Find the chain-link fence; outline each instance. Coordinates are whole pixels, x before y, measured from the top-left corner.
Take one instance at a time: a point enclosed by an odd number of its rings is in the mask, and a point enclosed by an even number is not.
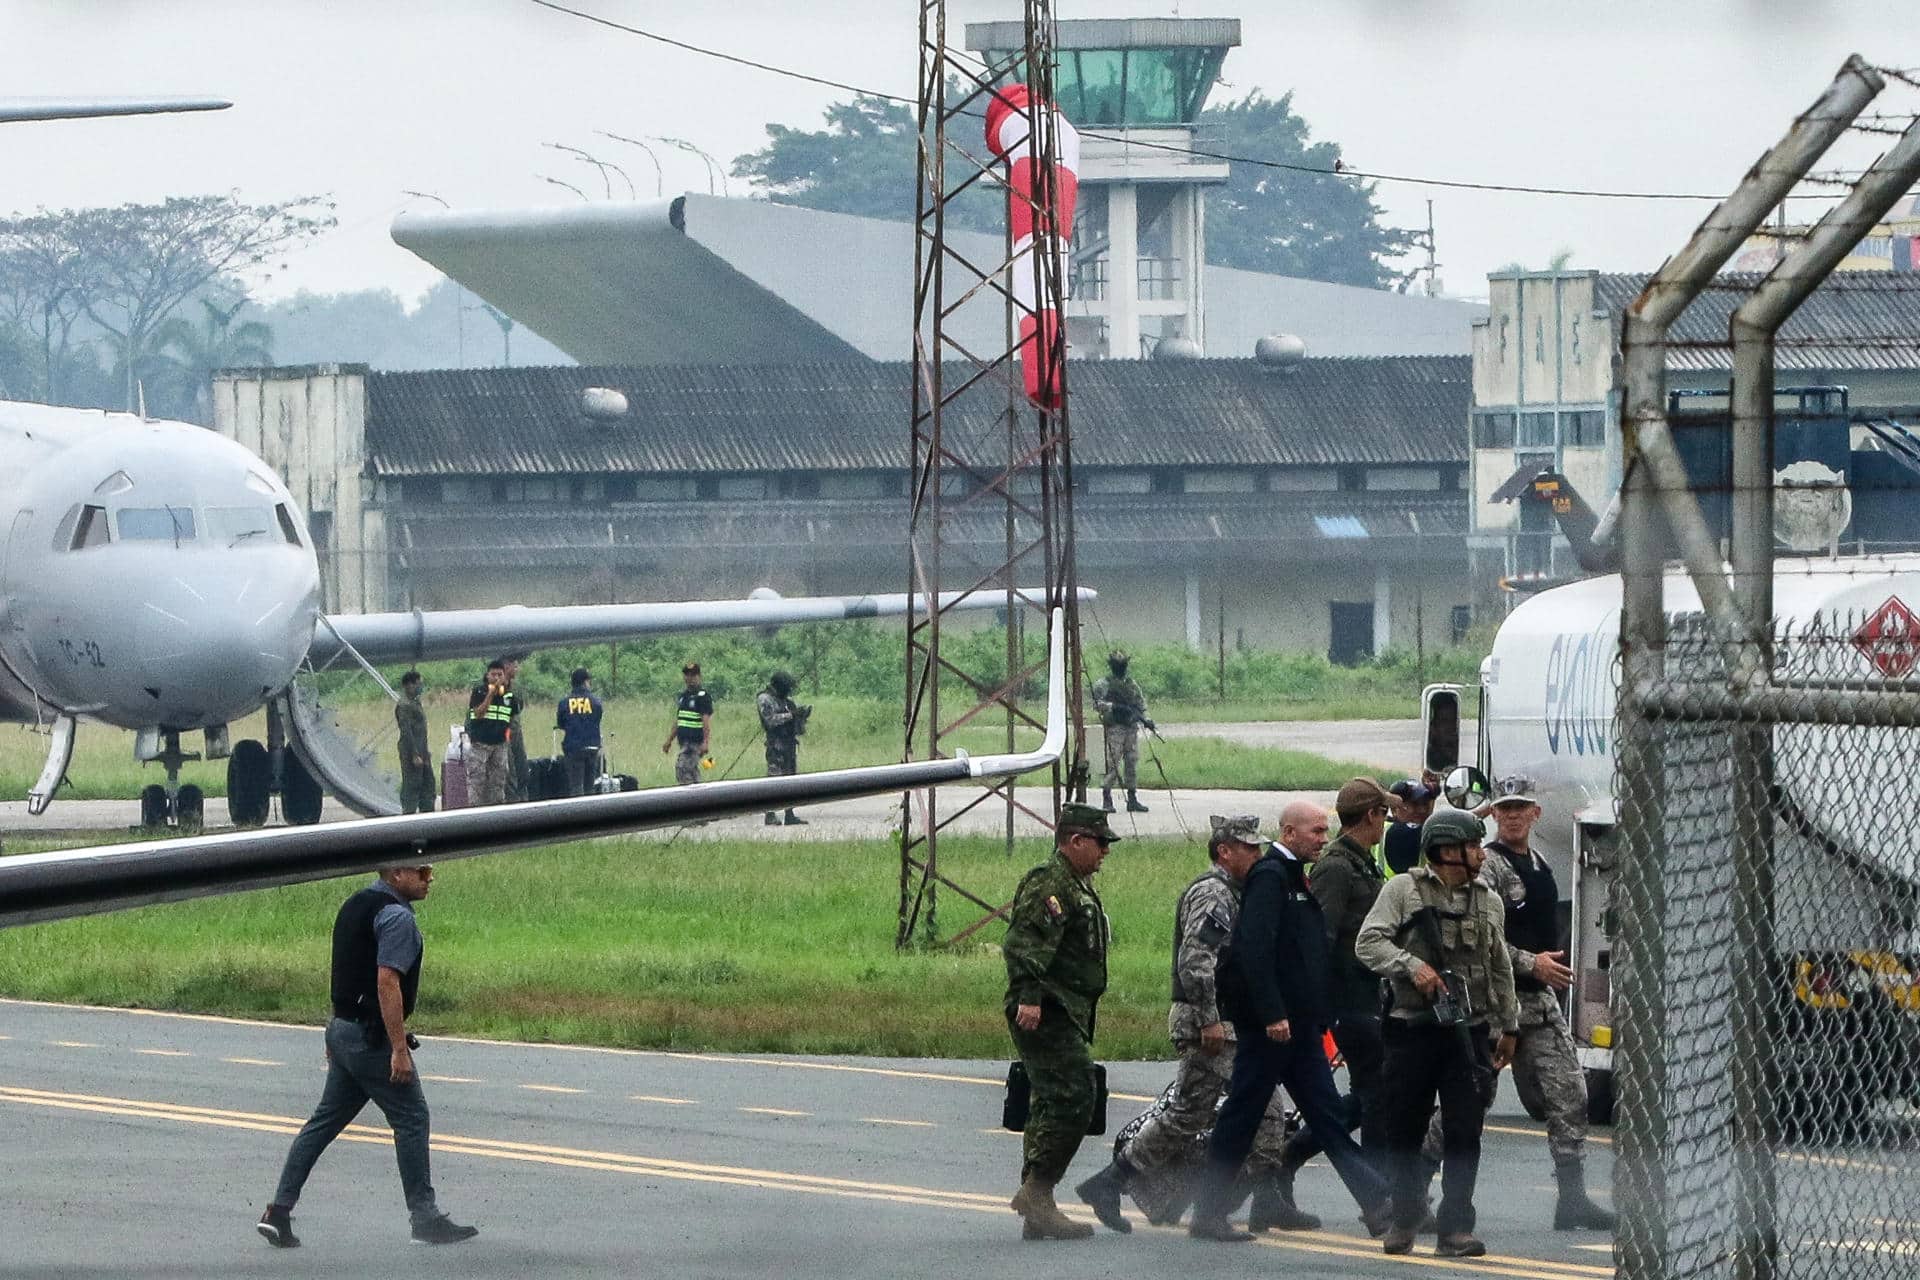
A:
[[[1771,661],[1772,689],[1759,699],[1731,695],[1722,645],[1698,614],[1670,621],[1659,688],[1622,691],[1618,795],[1625,854],[1614,890],[1617,931],[1612,959],[1620,1053],[1616,1118],[1619,1273],[1628,1280],[1915,1277],[1920,1274],[1920,812],[1913,785],[1920,776],[1920,687],[1906,678],[1920,657],[1920,619],[1901,602],[1897,566],[1829,562],[1848,601],[1884,596],[1886,602],[1841,612],[1782,605]]]

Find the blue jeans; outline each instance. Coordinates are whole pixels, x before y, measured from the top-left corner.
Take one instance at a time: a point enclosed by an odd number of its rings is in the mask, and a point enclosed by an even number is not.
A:
[[[1236,1022],[1237,1052],[1225,1102],[1217,1118],[1209,1145],[1208,1176],[1195,1216],[1223,1216],[1231,1200],[1231,1182],[1252,1147],[1256,1131],[1276,1088],[1284,1085],[1307,1126],[1322,1147],[1339,1176],[1364,1212],[1372,1212],[1388,1199],[1387,1179],[1365,1158],[1349,1132],[1347,1107],[1337,1090],[1321,1042],[1321,1028],[1296,1025],[1291,1039],[1281,1044],[1268,1038],[1264,1026]]]
[[[324,1035],[330,1063],[320,1102],[291,1145],[272,1203],[291,1210],[321,1153],[354,1120],[370,1099],[378,1106],[391,1126],[406,1205],[416,1227],[439,1216],[430,1176],[428,1109],[418,1077],[402,1085],[390,1082],[390,1049],[383,1033],[370,1034],[364,1025],[335,1017],[329,1021]]]

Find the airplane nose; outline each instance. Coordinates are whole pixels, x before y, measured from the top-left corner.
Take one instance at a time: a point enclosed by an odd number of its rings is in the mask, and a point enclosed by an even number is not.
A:
[[[260,578],[192,578],[182,575],[152,585],[142,605],[137,641],[142,677],[163,722],[184,725],[223,723],[257,709],[265,695],[286,686],[310,645],[314,616],[300,594],[271,588]]]

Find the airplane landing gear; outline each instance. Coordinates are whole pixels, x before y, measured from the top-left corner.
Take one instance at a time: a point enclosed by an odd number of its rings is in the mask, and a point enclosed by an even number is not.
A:
[[[191,784],[181,786],[178,773],[185,762],[201,759],[199,753],[183,753],[180,744],[180,730],[162,729],[141,731],[136,743],[136,754],[144,761],[158,761],[167,772],[166,784],[150,784],[141,791],[141,827],[149,829],[177,828],[198,831],[204,821],[204,794],[200,788]]]
[[[272,761],[267,747],[256,740],[242,740],[233,747],[228,759],[227,776],[227,802],[230,819],[236,827],[247,828],[264,826],[269,817],[272,787]]]
[[[306,768],[295,751],[286,749],[283,756],[282,813],[289,825],[312,825],[320,821],[324,796],[321,785]]]

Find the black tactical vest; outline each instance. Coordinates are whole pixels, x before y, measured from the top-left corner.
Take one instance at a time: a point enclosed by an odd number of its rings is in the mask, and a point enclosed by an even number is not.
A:
[[[381,885],[371,885],[354,894],[344,903],[337,916],[332,941],[331,998],[335,1017],[380,1026],[381,1020],[377,990],[377,941],[374,925],[379,912],[397,901],[393,894]],[[401,978],[404,1015],[410,1015],[414,1008],[424,953]]]
[[[1485,844],[1486,852],[1504,857],[1522,882],[1527,896],[1519,903],[1504,899],[1506,938],[1510,946],[1534,953],[1559,951],[1558,889],[1553,872],[1546,863],[1525,852],[1517,853],[1496,842]],[[1516,991],[1537,992],[1547,990],[1546,984],[1531,974],[1515,971]]]

